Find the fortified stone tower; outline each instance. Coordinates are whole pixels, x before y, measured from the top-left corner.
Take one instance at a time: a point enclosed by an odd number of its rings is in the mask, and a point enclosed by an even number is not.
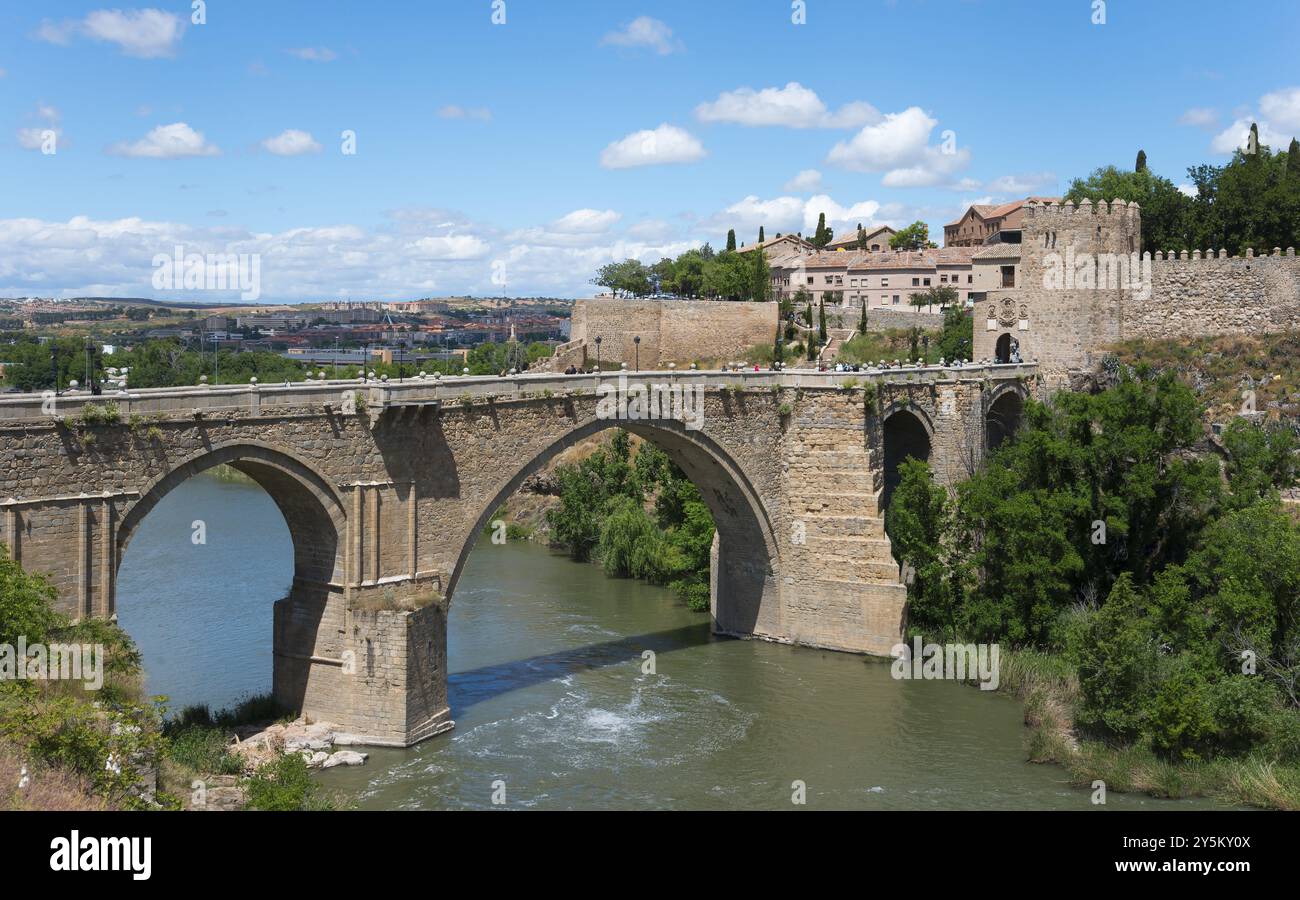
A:
[[[1078,205],[1029,202],[1025,208],[1019,262],[1014,289],[993,290],[976,314],[976,358],[998,358],[996,342],[1011,334],[1024,361],[1037,360],[1049,383],[1061,384],[1072,370],[1089,369],[1099,362],[1101,348],[1122,338],[1124,309],[1150,292],[1150,266],[1140,259],[1140,208],[1118,199],[1112,203],[1083,200]]]

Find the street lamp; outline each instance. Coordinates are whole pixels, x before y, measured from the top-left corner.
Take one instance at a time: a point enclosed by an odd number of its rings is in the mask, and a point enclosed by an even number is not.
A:
[[[635,371],[639,371],[639,346],[641,339],[639,335],[634,336],[635,354]]]
[[[60,397],[61,391],[58,362],[58,350],[57,339],[51,338],[51,370],[55,388],[55,395]]]
[[[600,370],[602,336],[597,335],[595,339],[597,350],[597,362],[596,369],[598,373]]]

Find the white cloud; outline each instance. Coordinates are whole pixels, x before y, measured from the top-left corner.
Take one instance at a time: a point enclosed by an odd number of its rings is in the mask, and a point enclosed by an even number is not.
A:
[[[646,16],[639,16],[621,30],[609,32],[601,39],[601,44],[637,48],[643,47],[651,49],[661,55],[666,55],[684,50],[684,46],[680,40],[674,38],[672,29],[662,21]]]
[[[62,142],[63,130],[58,126],[62,115],[55,107],[39,102],[33,117],[43,120],[44,124],[32,127],[23,127],[18,129],[17,138],[20,148],[30,150],[43,150],[48,132],[53,132],[57,144]]]
[[[1260,100],[1260,110],[1270,123],[1283,130],[1288,130],[1292,135],[1300,134],[1300,86],[1284,89],[1264,95]]]
[[[154,296],[152,259],[158,254],[171,255],[178,244],[188,253],[256,253],[260,256],[261,296],[264,301],[301,301],[364,296],[379,299],[411,298],[438,294],[588,296],[595,290],[589,281],[601,264],[631,257],[650,263],[698,245],[699,241],[672,236],[660,221],[647,223],[662,236],[611,232],[605,235],[570,235],[571,245],[532,239],[530,235],[505,235],[446,210],[404,209],[390,212],[386,221],[375,228],[338,224],[265,233],[250,231],[218,216],[199,226],[134,218],[101,221],[82,216],[67,220],[0,219],[0,296]],[[238,299],[238,292],[201,292],[187,299],[227,302]],[[553,226],[538,233],[554,236]]]
[[[1211,152],[1221,154],[1230,154],[1237,149],[1246,149],[1251,124],[1254,120],[1258,126],[1260,142],[1276,150],[1280,149],[1285,150],[1290,141],[1290,135],[1275,131],[1270,122],[1263,120],[1255,120],[1250,117],[1240,117],[1212,139],[1210,147]]]
[[[1251,122],[1258,124],[1260,142],[1270,147],[1275,151],[1285,151],[1291,139],[1300,136],[1300,86],[1284,88],[1264,95],[1259,99],[1258,114],[1253,114],[1246,107],[1227,128],[1214,136],[1209,147],[1212,153],[1229,154],[1238,149],[1245,149]]]
[[[789,192],[802,193],[820,189],[822,181],[822,174],[816,169],[805,169],[800,172],[783,186],[783,190]]]
[[[1177,190],[1187,196],[1194,199],[1198,196],[1198,190],[1195,184],[1189,183],[1182,183],[1177,186]]]
[[[910,107],[902,112],[886,114],[879,123],[866,126],[849,140],[836,143],[828,155],[828,162],[853,171],[872,172],[885,171],[881,184],[890,187],[920,187],[940,184],[969,164],[970,151],[948,143],[938,148],[929,146],[930,135],[938,123],[918,107]]]
[[[862,102],[849,103],[832,113],[814,91],[792,81],[782,88],[772,87],[756,90],[746,87],[720,94],[715,101],[698,105],[694,112],[699,121],[732,123],[748,126],[781,126],[795,128],[849,128],[880,121],[880,113],[868,103]]]
[[[47,20],[42,21],[35,34],[37,39],[60,45],[68,45],[75,34],[98,41],[116,44],[126,55],[139,58],[172,57],[181,40],[186,26],[186,20],[177,14],[150,8],[135,10],[104,9],[92,11],[80,20],[67,20],[57,23]]]
[[[1178,120],[1179,124],[1206,129],[1213,129],[1217,124],[1219,120],[1218,112],[1212,108],[1202,107],[1194,107],[1186,110]]]
[[[120,142],[109,147],[107,153],[135,158],[170,159],[219,155],[220,151],[217,147],[207,142],[202,133],[194,130],[187,123],[180,122],[172,124],[156,126],[142,139],[133,143]]]
[[[492,117],[491,110],[481,107],[464,107],[452,104],[441,107],[438,112],[439,117],[446,119],[470,119],[482,121],[490,121]]]
[[[552,226],[555,230],[563,233],[580,234],[600,233],[608,230],[622,218],[621,214],[613,210],[599,210],[584,208],[569,213],[554,222]]]
[[[316,62],[329,62],[337,59],[337,53],[328,47],[303,47],[301,48],[290,48],[286,52],[300,60]]]
[[[322,148],[309,132],[293,129],[287,129],[278,135],[261,141],[261,146],[270,153],[282,156],[293,156],[320,152]]]
[[[768,234],[799,232],[810,234],[815,228],[821,214],[825,213],[828,224],[840,231],[846,228],[855,228],[859,222],[868,227],[887,223],[880,215],[886,210],[878,201],[863,201],[845,206],[827,195],[821,194],[806,198],[783,196],[765,200],[753,195],[748,196],[712,216],[706,223],[715,228],[734,228],[743,233],[754,232],[762,225]]]
[[[1031,195],[1039,193],[1047,188],[1054,188],[1058,182],[1057,176],[1050,172],[1042,172],[1011,175],[1007,175],[996,178],[984,185],[986,189],[1002,194],[1019,195]]]
[[[600,163],[604,168],[618,169],[638,166],[694,162],[704,157],[706,152],[698,140],[683,129],[664,123],[655,129],[638,131],[608,145],[601,153]]]

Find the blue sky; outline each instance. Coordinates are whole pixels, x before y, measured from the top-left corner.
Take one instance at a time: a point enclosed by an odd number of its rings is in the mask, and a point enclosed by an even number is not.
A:
[[[1062,192],[1070,179],[1108,162],[1129,166],[1140,146],[1154,169],[1180,183],[1189,165],[1221,161],[1252,118],[1280,142],[1300,132],[1300,21],[1294,0],[1250,3],[1249,14],[1225,3],[1108,0],[1099,25],[1092,0],[806,0],[804,25],[788,0],[619,2],[504,0],[505,24],[492,0],[425,3],[256,2],[208,0],[205,23],[194,25],[189,1],[125,8],[73,2],[5,4],[0,22],[0,296],[109,294],[229,301],[225,292],[161,293],[150,286],[155,253],[249,252],[261,255],[262,301],[415,297],[453,293],[582,296],[600,263],[632,255],[651,261],[706,240],[720,246],[730,225],[747,241],[763,222],[769,232],[804,230],[825,210],[841,232],[859,222],[901,225],[920,217],[938,230],[970,203]],[[356,154],[340,152],[345,130],[356,134]],[[55,153],[41,152],[51,130]]]

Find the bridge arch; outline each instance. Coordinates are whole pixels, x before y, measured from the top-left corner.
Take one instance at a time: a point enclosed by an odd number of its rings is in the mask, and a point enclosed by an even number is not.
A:
[[[883,479],[883,488],[881,496],[881,510],[887,508],[894,492],[901,480],[899,468],[906,459],[915,458],[925,462],[930,462],[933,444],[934,428],[926,411],[915,404],[898,401],[889,406],[882,415]]]
[[[457,536],[458,552],[444,592],[449,604],[468,558],[493,513],[533,474],[557,454],[585,438],[611,428],[621,428],[652,443],[677,464],[698,489],[715,522],[715,561],[711,588],[711,611],[714,632],[737,635],[780,634],[781,608],[779,598],[779,553],[772,518],[758,491],[735,459],[720,445],[701,430],[687,430],[681,422],[666,419],[637,421],[596,419],[577,425],[517,468],[496,487],[469,529]]]
[[[987,451],[995,450],[1014,435],[1023,421],[1024,405],[1029,393],[1018,381],[1000,385],[990,394],[986,405],[985,420],[985,442]]]
[[[195,475],[221,464],[226,464],[252,478],[273,500],[284,517],[293,540],[295,583],[323,588],[343,581],[343,537],[346,532],[346,516],[343,504],[327,479],[311,465],[284,451],[260,442],[243,441],[203,449],[145,483],[136,502],[132,504],[116,530],[114,572],[120,567],[129,543],[147,514],[174,488]]]

